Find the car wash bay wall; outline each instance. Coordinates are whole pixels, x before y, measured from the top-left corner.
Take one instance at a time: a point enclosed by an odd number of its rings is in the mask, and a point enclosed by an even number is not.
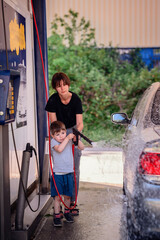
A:
[[[23,0],[11,1],[7,0],[3,2],[3,10],[1,4],[0,15],[1,19],[0,28],[1,35],[0,44],[0,64],[1,70],[12,69],[20,71],[20,85],[19,92],[16,118],[13,124],[14,135],[16,144],[18,159],[21,167],[22,154],[26,147],[26,144],[29,143],[38,150],[37,131],[36,106],[34,68],[34,56],[33,27],[33,21],[31,13],[31,9],[29,5],[27,0]],[[18,189],[19,181],[19,173],[17,163],[16,156],[14,148],[10,124],[9,125],[9,168],[10,176],[9,174],[10,182],[10,203],[12,204],[17,198]],[[28,179],[28,187],[32,185],[36,181],[37,177],[37,173],[35,157],[33,156],[30,162],[29,174]],[[3,21],[2,14],[4,14],[4,23]]]

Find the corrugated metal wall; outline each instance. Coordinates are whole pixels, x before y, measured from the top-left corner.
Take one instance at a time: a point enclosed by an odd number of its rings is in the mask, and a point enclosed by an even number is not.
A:
[[[103,44],[107,47],[111,42],[112,46],[125,47],[160,47],[160,0],[46,0],[47,8],[47,19],[48,37],[51,33],[50,26],[56,12],[61,18],[67,13],[69,9],[79,12],[79,17],[84,16],[86,20],[90,20],[91,26],[96,29],[96,40],[98,45]]]

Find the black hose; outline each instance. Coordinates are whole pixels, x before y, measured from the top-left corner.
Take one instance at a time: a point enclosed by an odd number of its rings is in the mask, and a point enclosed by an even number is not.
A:
[[[36,159],[37,168],[38,174],[38,181],[39,191],[38,195],[39,195],[38,201],[38,205],[36,209],[34,210],[31,206],[27,197],[27,196],[23,182],[21,175],[20,165],[19,163],[17,151],[15,140],[13,128],[12,122],[11,124],[11,129],[13,141],[14,147],[15,152],[16,156],[17,163],[20,176],[20,180],[22,184],[22,186],[24,193],[26,201],[29,207],[32,212],[36,212],[39,208],[40,204],[40,174],[37,155],[35,148],[34,149],[31,145],[30,149],[28,149],[31,153],[32,155],[32,151],[33,149]],[[27,145],[27,149],[29,146],[30,145]]]

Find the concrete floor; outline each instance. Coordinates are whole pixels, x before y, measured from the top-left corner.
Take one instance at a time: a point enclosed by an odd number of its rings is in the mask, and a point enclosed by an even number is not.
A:
[[[126,221],[126,203],[123,198],[122,190],[123,176],[123,172],[122,153],[121,149],[111,150],[113,149],[99,149],[94,147],[94,148],[85,149],[82,153],[80,169],[80,188],[78,198],[78,206],[80,210],[80,215],[74,218],[74,223],[68,223],[63,220],[63,225],[60,229],[53,226],[53,201],[37,227],[30,240],[129,240]],[[152,240],[156,240],[160,239],[153,237]],[[137,240],[136,236],[133,240]]]
[[[32,239],[37,240],[93,240],[118,240],[122,239],[120,234],[122,211],[122,188],[118,187],[113,187],[105,185],[89,183],[80,182],[79,201],[79,206],[80,212],[79,216],[74,217],[75,223],[67,223],[64,219],[62,228],[57,228],[53,226],[53,216],[52,218],[53,210],[51,205],[38,226],[34,235]]]
[[[45,215],[42,219],[35,232],[33,235],[32,239],[37,240],[105,240],[125,240],[124,233],[122,238],[121,228],[123,224],[122,209],[123,209],[122,202],[122,188],[123,174],[122,153],[121,149],[114,150],[94,147],[86,149],[82,152],[80,168],[80,188],[78,198],[78,206],[80,210],[80,216],[74,217],[75,223],[67,223],[64,219],[62,228],[57,228],[53,226],[53,203],[48,209]]]

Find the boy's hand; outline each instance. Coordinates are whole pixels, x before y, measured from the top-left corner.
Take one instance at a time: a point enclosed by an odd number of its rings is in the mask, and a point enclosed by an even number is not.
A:
[[[67,135],[67,137],[69,140],[73,139],[75,135],[73,133],[69,133],[71,134]]]

